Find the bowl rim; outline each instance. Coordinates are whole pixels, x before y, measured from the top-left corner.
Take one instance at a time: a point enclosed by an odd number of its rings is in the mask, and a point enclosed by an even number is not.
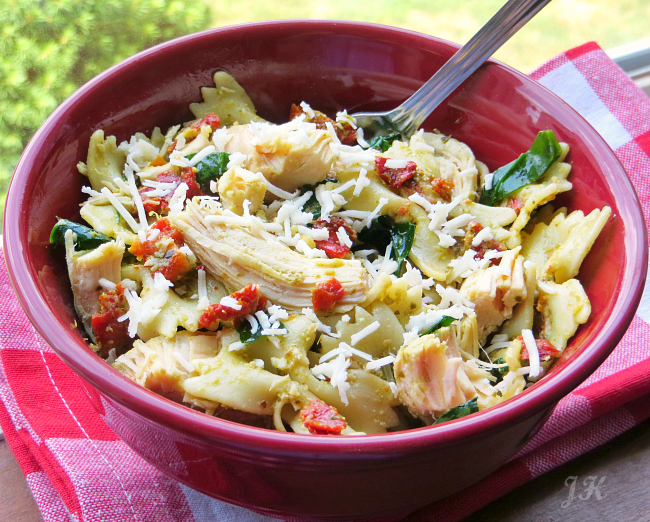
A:
[[[279,27],[293,31],[318,30],[367,37],[388,37],[399,34],[425,45],[442,45],[458,49],[458,45],[443,39],[409,30],[373,23],[336,20],[309,20],[297,19],[255,22],[205,30],[158,44],[118,63],[84,84],[55,110],[35,134],[22,154],[9,188],[4,217],[4,250],[9,275],[21,305],[34,326],[52,349],[80,376],[103,394],[138,414],[163,426],[207,440],[219,441],[227,447],[244,448],[249,452],[306,453],[333,457],[343,452],[358,455],[424,450],[428,446],[449,444],[461,439],[477,437],[547,410],[589,376],[613,350],[633,319],[643,291],[648,261],[648,241],[641,206],[633,186],[618,158],[597,131],[569,105],[541,84],[513,68],[493,59],[488,62],[504,69],[524,83],[534,83],[546,97],[550,96],[566,109],[570,122],[562,122],[577,132],[586,132],[601,151],[623,174],[610,188],[617,201],[627,201],[618,210],[625,227],[626,256],[618,297],[605,324],[594,337],[589,348],[578,354],[562,368],[511,400],[473,415],[432,427],[356,437],[328,437],[287,433],[247,426],[209,416],[172,402],[141,387],[120,374],[87,348],[83,349],[78,338],[55,319],[44,323],[37,320],[39,316],[52,316],[27,268],[29,251],[21,245],[20,207],[26,190],[19,182],[29,174],[37,152],[65,114],[92,94],[93,90],[106,79],[172,47],[190,45],[193,41],[234,32],[244,33]]]

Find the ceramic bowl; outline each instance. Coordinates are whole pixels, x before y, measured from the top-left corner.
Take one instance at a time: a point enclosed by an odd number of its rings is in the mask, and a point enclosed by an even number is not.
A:
[[[587,378],[614,348],[630,324],[642,293],[648,250],[640,205],[625,171],[598,133],[566,103],[526,76],[493,60],[483,66],[424,123],[468,144],[491,169],[507,163],[529,148],[538,130],[551,129],[570,146],[573,190],[557,202],[586,212],[609,204],[614,213],[582,267],[579,276],[592,302],[593,314],[573,339],[561,359],[541,382],[497,407],[438,426],[387,434],[346,438],[283,433],[240,425],[193,411],[147,391],[119,374],[92,352],[75,323],[73,302],[62,250],[49,245],[48,238],[56,216],[78,219],[84,181],[75,166],[86,158],[90,134],[99,128],[123,141],[135,131],[147,131],[192,119],[187,104],[201,100],[200,87],[212,85],[212,73],[221,68],[234,76],[251,96],[261,116],[275,122],[287,121],[291,104],[305,101],[325,113],[393,108],[410,95],[455,52],[459,46],[433,37],[384,26],[336,21],[276,21],[217,29],[177,39],[145,51],[109,69],[79,89],[55,111],[31,140],[16,170],[6,204],[4,246],[11,277],[28,317],[57,354],[80,376],[92,402],[112,429],[150,463],[204,494],[275,516],[338,520],[394,518],[467,487],[500,467],[530,439],[560,399]]]

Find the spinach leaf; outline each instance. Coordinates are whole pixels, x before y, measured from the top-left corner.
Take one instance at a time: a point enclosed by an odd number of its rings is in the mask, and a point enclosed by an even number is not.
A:
[[[217,180],[226,172],[229,159],[229,153],[223,152],[214,152],[201,159],[195,166],[197,168],[196,179],[197,183],[202,187],[208,186],[210,181]],[[195,156],[195,152],[184,157],[187,159],[191,159]]]
[[[391,146],[393,142],[397,140],[401,140],[401,133],[395,133],[385,136],[376,136],[368,141],[368,148],[376,149],[382,152],[386,152]]]
[[[264,335],[262,335],[262,329],[261,325],[258,325],[258,328],[254,334],[252,331],[251,324],[246,320],[245,320],[235,327],[239,335],[240,341],[245,344],[255,341],[261,337],[267,337]],[[285,328],[285,326],[280,322],[280,328]]]
[[[312,213],[314,221],[319,219],[321,215],[321,206],[316,197],[315,188],[319,185],[330,182],[338,183],[338,179],[327,178],[313,186],[311,185],[303,185],[300,189],[300,194],[303,195],[309,191],[313,191],[312,195],[309,199],[303,206],[303,212],[308,213]]]
[[[502,381],[504,376],[509,370],[509,366],[505,366],[491,369],[490,372],[497,379],[494,385]],[[501,357],[500,357],[491,362],[495,364],[504,364],[506,361]]]
[[[303,185],[300,190],[301,195],[303,195],[309,191],[313,191],[312,195],[309,199],[303,206],[302,210],[307,213],[311,213],[314,221],[319,219],[321,215],[321,206],[316,197],[315,192],[315,188],[310,185]]]
[[[65,241],[64,237],[67,230],[72,230],[75,246],[75,250],[90,250],[96,248],[104,243],[112,241],[113,239],[93,229],[77,223],[64,219],[58,219],[51,232],[50,237],[50,243],[55,244],[64,245]]]
[[[456,319],[452,317],[448,316],[443,316],[439,321],[423,332],[418,335],[421,337],[430,334],[444,327],[451,325]]]
[[[408,256],[412,248],[416,226],[415,224],[407,221],[396,223],[389,215],[381,215],[373,219],[369,227],[366,227],[359,232],[358,239],[364,242],[376,247],[380,252],[384,251],[392,241],[393,244],[391,256],[398,264],[398,268],[395,273],[398,275],[402,268],[403,262]]]
[[[456,419],[478,412],[477,397],[474,397],[465,403],[450,409],[444,414],[435,421],[434,424],[438,424],[446,422],[452,420]]]
[[[492,186],[489,190],[483,189],[479,202],[484,205],[495,206],[508,195],[521,188],[536,181],[544,175],[552,164],[558,160],[561,154],[561,148],[555,136],[551,130],[546,130],[538,133],[529,151],[523,154],[516,160],[498,169],[493,173]]]

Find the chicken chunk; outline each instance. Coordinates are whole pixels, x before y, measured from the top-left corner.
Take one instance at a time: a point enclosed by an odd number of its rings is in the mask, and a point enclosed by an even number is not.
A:
[[[422,336],[400,349],[394,363],[394,372],[400,401],[406,406],[412,414],[426,421],[433,421],[451,408],[459,405],[476,396],[475,388],[466,374],[458,346],[458,342],[453,328],[444,328],[437,333]]]
[[[184,402],[185,392],[182,386],[184,381],[192,376],[197,376],[198,372],[194,369],[193,362],[199,360],[216,356],[221,348],[221,342],[222,332],[210,333],[194,333],[180,331],[172,340],[165,337],[156,337],[144,342],[136,340],[132,349],[118,358],[113,365],[120,372],[146,388],[177,402]]]
[[[99,296],[106,290],[98,283],[101,278],[116,284],[120,282],[120,268],[125,249],[125,244],[121,239],[105,243],[91,251],[75,252],[73,243],[72,232],[68,230],[65,237],[66,258],[68,270],[73,292],[75,308],[87,332],[92,336],[92,316],[100,311],[100,305]]]
[[[489,334],[497,330],[504,321],[512,317],[513,307],[524,300],[527,295],[524,273],[524,258],[518,254],[518,249],[506,251],[498,266],[492,266],[475,272],[465,279],[460,289],[460,295],[475,304],[475,312],[477,317],[479,332],[479,343],[484,344]]]
[[[186,210],[170,217],[174,224],[182,233],[187,244],[211,273],[231,288],[240,289],[251,283],[258,284],[263,295],[272,302],[290,310],[298,310],[313,306],[313,294],[318,285],[333,278],[339,282],[343,290],[343,295],[332,309],[333,312],[344,310],[364,301],[369,286],[367,273],[358,260],[308,258],[271,238],[256,236],[246,229],[238,226],[211,222],[211,218],[220,216],[219,211],[212,216],[204,214],[196,203],[188,202]]]

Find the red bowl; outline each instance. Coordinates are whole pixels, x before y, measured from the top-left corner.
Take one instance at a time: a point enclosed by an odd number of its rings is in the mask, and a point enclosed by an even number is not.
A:
[[[123,141],[135,131],[149,131],[193,118],[187,104],[200,100],[200,86],[208,86],[216,69],[228,70],[247,90],[262,116],[278,123],[287,120],[290,104],[304,100],[326,113],[395,107],[435,72],[458,49],[455,44],[412,32],[369,24],[326,21],[276,21],[213,30],[177,39],[138,54],[93,79],[62,104],[35,135],[22,156],[11,185],[5,213],[5,253],[14,286],[31,321],[54,350],[81,377],[93,403],[111,428],[149,462],[197,491],[271,515],[346,520],[400,515],[467,487],[501,466],[527,442],[561,399],[590,375],[614,348],[631,322],[643,289],[648,249],[644,223],[637,196],[619,161],[596,131],[564,102],[528,77],[494,60],[485,65],[430,117],[425,127],[436,128],[464,142],[491,168],[505,164],[527,149],[539,130],[550,129],[571,146],[573,191],[558,201],[573,210],[589,211],[609,204],[614,213],[584,264],[579,276],[591,300],[593,312],[589,322],[580,328],[561,359],[540,383],[497,407],[438,426],[388,434],[346,438],[296,435],[254,428],[211,417],[177,405],[136,385],[106,364],[87,347],[81,331],[73,326],[76,317],[62,251],[47,244],[55,216],[77,219],[83,181],[74,166],[85,158],[91,133],[99,127]]]

